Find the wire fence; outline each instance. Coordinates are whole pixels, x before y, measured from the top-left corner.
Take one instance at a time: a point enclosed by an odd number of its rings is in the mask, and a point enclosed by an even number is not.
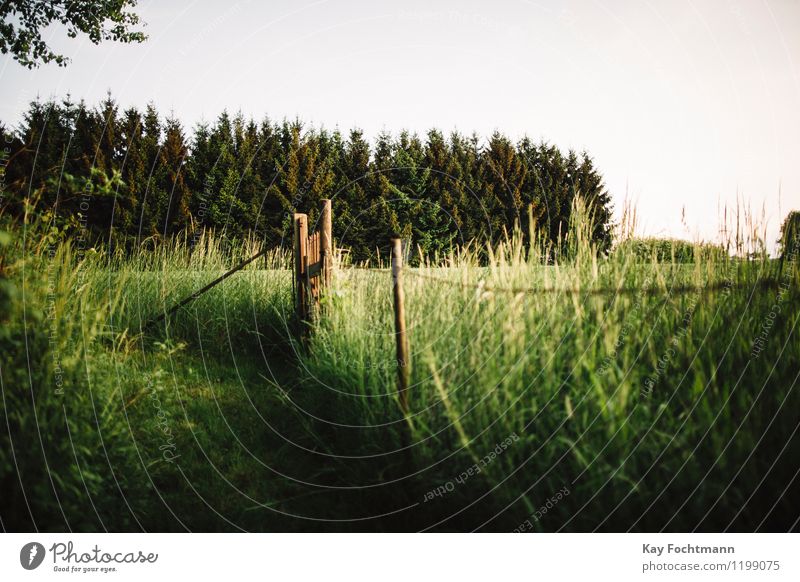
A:
[[[510,287],[496,286],[486,283],[486,278],[474,283],[467,283],[404,268],[403,273],[411,277],[440,283],[463,289],[495,293],[522,294],[589,295],[605,296],[628,295],[648,295],[679,294],[696,292],[705,293],[720,291],[726,289],[745,289],[752,290],[777,288],[779,281],[772,278],[764,278],[755,283],[740,284],[729,281],[721,281],[701,286],[680,284],[668,288],[650,287],[596,287],[576,288],[554,287]]]

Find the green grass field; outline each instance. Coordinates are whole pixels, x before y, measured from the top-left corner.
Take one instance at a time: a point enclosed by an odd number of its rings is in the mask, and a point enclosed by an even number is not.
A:
[[[622,247],[608,257],[599,257],[576,225],[568,251],[557,264],[543,264],[545,244],[524,245],[518,233],[492,249],[474,246],[406,270],[405,285],[411,356],[410,414],[401,413],[396,394],[391,273],[339,264],[320,319],[303,345],[296,339],[291,278],[286,255],[278,251],[225,281],[158,326],[142,329],[147,321],[254,251],[253,243],[229,246],[208,238],[190,252],[185,244],[145,245],[133,256],[106,256],[39,232],[15,230],[4,238],[0,285],[2,423],[0,517],[6,530],[70,530],[447,531],[586,531],[785,530],[795,526],[800,419],[797,262],[758,258],[744,261],[698,245],[691,263],[646,259]]]

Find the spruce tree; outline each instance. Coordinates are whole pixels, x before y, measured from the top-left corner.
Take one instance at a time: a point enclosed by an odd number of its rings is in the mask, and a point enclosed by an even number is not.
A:
[[[162,226],[164,235],[174,234],[190,226],[191,218],[189,211],[189,190],[186,184],[184,168],[188,151],[180,122],[174,117],[170,116],[165,121],[164,143],[161,149],[160,166],[161,189],[167,194]]]

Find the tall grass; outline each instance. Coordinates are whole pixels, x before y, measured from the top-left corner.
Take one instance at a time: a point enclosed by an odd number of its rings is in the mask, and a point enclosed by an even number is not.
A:
[[[336,453],[397,458],[410,429],[413,464],[405,479],[410,501],[420,502],[424,527],[512,529],[527,522],[533,530],[753,528],[765,523],[785,525],[798,514],[779,493],[792,482],[795,466],[790,460],[800,449],[795,431],[800,421],[796,384],[799,343],[794,329],[800,312],[797,269],[779,278],[776,265],[761,254],[751,261],[719,251],[719,247],[697,244],[690,265],[664,259],[664,252],[644,258],[638,248],[623,243],[608,257],[600,257],[587,236],[591,222],[577,211],[562,260],[549,265],[552,250],[533,232],[527,248],[519,231],[489,251],[488,266],[473,248],[451,254],[442,264],[406,269],[405,292],[411,354],[410,414],[402,415],[396,398],[391,274],[384,272],[344,271],[337,274],[331,303],[304,359],[315,397],[326,403],[321,417],[337,429]],[[540,519],[530,517],[564,486],[572,492]],[[477,477],[453,481],[476,463],[482,468]],[[754,351],[767,321],[769,334],[763,351]],[[511,435],[519,438],[500,454],[491,453]],[[431,490],[449,483],[446,491],[429,499]],[[361,475],[367,483],[377,477]]]
[[[253,251],[254,244],[224,245],[221,240],[204,237],[190,245],[184,239],[143,246],[134,254],[98,252],[65,237],[40,220],[23,228],[11,226],[4,231],[0,279],[0,368],[3,430],[0,435],[0,478],[3,492],[0,516],[4,528],[15,530],[94,530],[183,529],[190,526],[213,529],[231,527],[225,521],[201,520],[205,514],[192,505],[201,477],[190,486],[180,483],[203,467],[208,455],[193,427],[211,427],[218,432],[205,447],[212,450],[228,428],[223,412],[233,392],[242,404],[250,396],[240,386],[253,377],[253,358],[284,349],[286,312],[291,312],[291,286],[284,253],[276,251],[213,289],[160,325],[149,325],[152,319]],[[183,444],[180,456],[188,465],[181,472],[168,456]],[[248,400],[252,407],[265,401],[258,392]],[[192,507],[179,517],[171,507]],[[185,400],[203,394],[195,406]],[[210,497],[220,496],[217,483]]]
[[[175,239],[165,242],[154,243],[152,249],[145,243],[140,251],[131,256],[116,252],[110,259],[107,270],[98,273],[93,285],[98,292],[105,292],[122,284],[126,285],[125,302],[113,315],[116,328],[147,334],[160,333],[174,341],[205,342],[207,350],[228,352],[237,351],[265,352],[285,345],[287,319],[292,312],[291,277],[288,252],[278,248],[248,265],[234,276],[223,281],[165,320],[165,324],[153,326],[152,322],[182,300],[260,250],[259,241],[253,239],[230,243],[204,233],[190,245],[188,239]]]
[[[91,252],[78,262],[72,243],[40,243],[28,253],[21,253],[18,239],[3,245],[3,275],[0,279],[0,377],[4,428],[0,442],[0,472],[3,492],[2,515],[4,528],[23,530],[77,529],[102,530],[112,515],[116,528],[127,529],[136,525],[119,494],[123,485],[131,496],[145,496],[146,483],[135,460],[135,453],[126,424],[121,417],[120,392],[113,381],[114,371],[107,358],[91,358],[107,331],[107,321],[123,301],[121,285],[99,299],[92,284],[93,274],[101,271],[99,256]]]
[[[555,249],[541,234],[515,231],[494,247],[471,244],[439,257],[418,257],[404,276],[412,359],[408,415],[401,412],[396,395],[391,272],[351,267],[340,253],[332,288],[306,341],[296,340],[289,257],[279,250],[232,277],[158,324],[154,318],[258,249],[256,240],[228,243],[214,237],[144,242],[135,253],[93,252],[38,224],[4,237],[0,276],[0,374],[6,430],[0,450],[3,527],[15,529],[392,529],[587,530],[786,529],[798,517],[787,493],[796,489],[798,407],[797,259],[779,266],[767,257],[751,215],[725,231],[729,244],[685,247],[648,250],[622,239],[610,256],[601,255],[591,242],[591,218],[578,206],[565,243]],[[179,466],[164,459],[171,446],[181,454]]]

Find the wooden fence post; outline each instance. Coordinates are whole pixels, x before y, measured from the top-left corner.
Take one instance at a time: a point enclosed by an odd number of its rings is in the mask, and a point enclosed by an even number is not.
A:
[[[408,414],[409,360],[409,348],[406,331],[404,300],[402,241],[395,237],[392,241],[392,273],[394,292],[394,307],[396,335],[396,351],[398,375],[398,392],[400,407],[404,414]]]
[[[299,214],[297,213],[293,215],[294,231],[294,275],[297,293],[296,301],[297,315],[301,323],[308,319],[308,290],[306,282],[307,256],[308,223],[306,214]]]
[[[321,279],[321,286],[327,293],[331,284],[333,253],[332,216],[332,204],[330,198],[322,200],[323,205],[321,219],[321,258],[322,262]]]

